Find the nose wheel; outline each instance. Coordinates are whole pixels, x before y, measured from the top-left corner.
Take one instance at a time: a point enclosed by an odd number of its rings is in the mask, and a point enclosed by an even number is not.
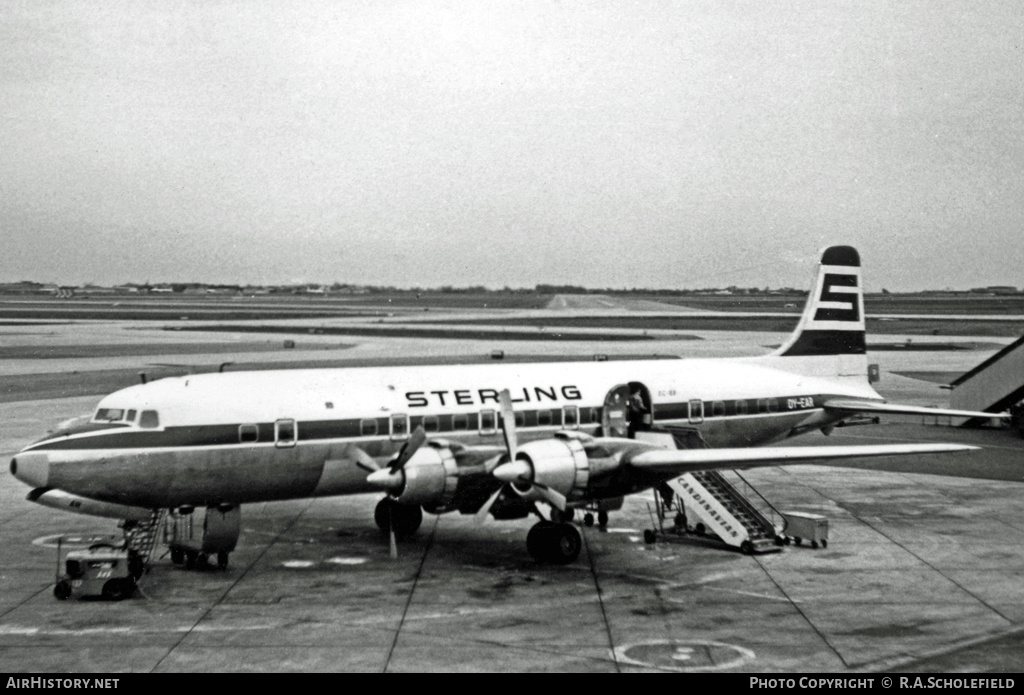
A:
[[[582,548],[582,539],[579,533],[573,525],[566,523],[557,523],[549,521],[541,521],[533,526],[530,530],[527,537],[527,550],[536,561],[548,564],[567,564],[576,560]]]

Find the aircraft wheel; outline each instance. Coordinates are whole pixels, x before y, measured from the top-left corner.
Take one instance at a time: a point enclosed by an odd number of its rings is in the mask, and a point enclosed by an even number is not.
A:
[[[185,551],[185,557],[184,566],[186,570],[195,570],[198,558],[198,554],[194,551]]]
[[[746,540],[741,543],[740,549],[743,554],[749,555],[753,555],[753,546],[750,540]]]
[[[229,553],[221,551],[217,555],[217,563],[219,568],[223,570],[227,568],[229,559]]]
[[[677,530],[684,530],[686,527],[686,516],[682,512],[678,512],[674,518],[674,525]]]
[[[598,523],[600,527],[604,527],[608,525],[609,516],[606,511],[600,511],[598,514]]]
[[[695,533],[698,535],[704,535],[706,530],[706,529],[703,523],[698,523],[695,527]]]
[[[389,498],[384,498],[376,505],[374,516],[376,525],[387,534],[392,528],[397,538],[410,536],[416,532],[422,523],[423,512],[420,506],[398,504]]]
[[[556,524],[549,521],[542,521],[532,526],[528,534],[526,543],[528,552],[535,561],[542,562],[548,562],[547,552],[551,543],[548,539],[552,534],[552,529],[556,528]]]
[[[400,538],[413,535],[419,528],[422,523],[423,517],[422,508],[418,505],[412,506],[396,504],[395,507],[398,512],[393,519],[394,529],[396,536]]]
[[[800,546],[802,543],[802,538],[798,537],[794,537],[794,543],[798,546]]]
[[[171,559],[173,564],[178,565],[182,565],[185,561],[185,552],[180,548],[172,548],[170,554]]]
[[[594,523],[594,518],[593,514],[588,512],[583,516],[583,522],[586,527],[592,527]]]
[[[102,588],[102,596],[108,600],[119,601],[129,597],[134,590],[134,585],[130,580],[118,578],[107,581]]]
[[[656,532],[652,529],[645,529],[643,534],[644,542],[647,544],[653,544],[656,540]]]
[[[821,542],[822,549],[827,548],[828,544],[828,543],[827,539],[823,539]]]
[[[817,541],[812,541],[811,543],[811,547],[815,549],[818,548],[818,544],[819,545]]]
[[[67,600],[71,595],[72,590],[69,582],[65,580],[60,580],[55,586],[53,590],[54,596],[59,600]]]
[[[582,539],[575,527],[569,524],[560,524],[549,531],[549,553],[550,561],[556,564],[567,564],[577,560],[582,547]]]

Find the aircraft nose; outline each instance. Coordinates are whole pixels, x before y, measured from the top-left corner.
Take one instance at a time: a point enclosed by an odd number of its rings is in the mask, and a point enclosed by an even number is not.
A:
[[[49,460],[46,454],[38,453],[22,453],[11,459],[10,470],[13,476],[22,482],[34,488],[47,487],[49,475]]]

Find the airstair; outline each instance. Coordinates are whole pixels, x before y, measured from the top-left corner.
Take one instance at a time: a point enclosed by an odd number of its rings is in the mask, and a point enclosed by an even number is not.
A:
[[[670,481],[655,491],[659,526],[664,533],[663,521],[671,510],[676,510],[672,532],[679,534],[692,534],[706,538],[716,538],[728,546],[737,548],[748,554],[778,551],[783,543],[786,524],[785,516],[777,510],[737,471],[720,471],[708,470],[688,473]],[[667,437],[662,440],[664,445],[681,449],[690,448],[708,448],[707,444],[696,428],[671,428],[668,432],[671,436],[671,445]],[[654,531],[644,536],[649,540],[654,540]]]
[[[738,548],[747,554],[778,551],[785,527],[785,517],[767,502],[745,478],[735,471],[730,472],[733,483],[720,471],[697,471],[668,482],[668,486],[679,500],[684,510],[687,531],[702,535],[713,535],[727,545]]]

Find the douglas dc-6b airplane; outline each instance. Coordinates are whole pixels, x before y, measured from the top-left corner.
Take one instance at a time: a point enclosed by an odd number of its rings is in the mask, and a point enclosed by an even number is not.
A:
[[[868,383],[860,260],[855,248],[838,246],[826,249],[800,322],[789,340],[768,356],[745,358],[291,370],[215,373],[168,378],[129,387],[103,398],[88,424],[57,431],[17,453],[9,466],[13,475],[33,488],[27,499],[67,510],[131,520],[153,519],[153,510],[208,507],[207,514],[232,519],[218,530],[232,550],[239,533],[238,510],[243,503],[384,491],[374,518],[380,527],[404,536],[418,530],[424,509],[433,514],[456,511],[501,519],[525,518],[545,502],[553,512],[530,529],[526,548],[540,562],[568,563],[579,555],[582,540],[566,511],[582,507],[615,509],[625,495],[649,489],[691,471],[766,466],[827,459],[963,451],[974,447],[942,444],[786,447],[765,446],[812,430],[828,430],[856,414],[899,413],[991,418],[995,414],[886,404]]]

